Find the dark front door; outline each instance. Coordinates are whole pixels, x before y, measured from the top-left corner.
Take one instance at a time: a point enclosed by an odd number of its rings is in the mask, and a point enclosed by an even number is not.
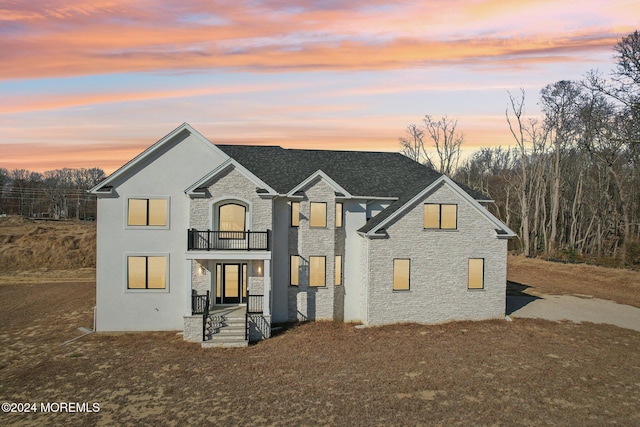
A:
[[[216,304],[237,304],[244,303],[246,296],[246,264],[217,264],[217,270],[218,286],[216,294]]]

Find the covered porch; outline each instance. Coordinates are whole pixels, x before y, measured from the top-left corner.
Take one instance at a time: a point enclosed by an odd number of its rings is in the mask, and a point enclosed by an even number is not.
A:
[[[185,307],[184,326],[184,340],[202,343],[203,347],[216,346],[234,346],[245,345],[250,341],[257,341],[271,336],[271,253],[266,251],[238,252],[197,252],[189,251],[186,258],[189,263],[190,278],[189,297],[190,307]]]

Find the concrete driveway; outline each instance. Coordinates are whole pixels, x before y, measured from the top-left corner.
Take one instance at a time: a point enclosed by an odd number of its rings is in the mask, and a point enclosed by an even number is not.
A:
[[[507,314],[514,318],[540,318],[554,321],[567,320],[579,323],[586,322],[610,324],[624,328],[640,331],[640,308],[616,303],[611,301],[594,298],[587,296],[563,295],[551,295],[531,296],[524,294],[507,296]]]

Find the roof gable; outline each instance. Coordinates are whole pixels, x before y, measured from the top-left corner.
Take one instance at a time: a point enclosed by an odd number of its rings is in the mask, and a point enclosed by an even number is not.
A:
[[[192,197],[200,197],[204,194],[197,190],[207,186],[220,175],[231,168],[235,168],[247,178],[256,185],[256,192],[262,196],[274,196],[278,193],[266,183],[252,173],[234,159],[229,158],[212,171],[193,184],[185,190],[186,194]]]
[[[340,197],[349,198],[353,197],[349,192],[331,178],[321,170],[318,170],[288,192],[286,196],[293,196],[296,192],[302,191],[312,184],[315,180],[320,179],[324,180],[334,191],[337,194],[341,194]]]
[[[410,189],[399,199],[369,221],[357,231],[369,237],[373,237],[388,224],[395,219],[401,217],[406,212],[413,207],[416,202],[421,199],[441,185],[447,185],[471,206],[495,226],[498,238],[510,238],[515,236],[515,233],[486,209],[466,191],[444,174],[438,178],[421,187],[417,185]]]
[[[106,194],[105,188],[112,187],[118,180],[122,179],[143,167],[144,163],[158,153],[166,146],[177,141],[183,140],[192,135],[208,149],[225,159],[229,157],[225,152],[216,146],[196,130],[187,123],[183,123],[168,134],[146,149],[114,172],[101,182],[88,191],[94,194]]]

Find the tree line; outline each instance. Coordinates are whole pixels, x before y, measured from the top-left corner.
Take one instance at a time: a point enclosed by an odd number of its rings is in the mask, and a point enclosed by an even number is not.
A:
[[[42,173],[21,169],[8,170],[0,167],[0,214],[9,215],[20,215],[25,217],[38,218],[66,219],[71,218],[89,220],[96,218],[96,197],[86,192],[106,177],[104,171],[98,168],[80,169],[65,168],[47,171]]]
[[[506,123],[515,142],[512,148],[482,148],[455,169],[448,167],[457,163],[461,138],[454,138],[456,122],[443,117],[436,128],[442,132],[447,124],[449,146],[458,150],[447,158],[447,151],[436,148],[436,161],[424,162],[452,175],[458,182],[489,195],[495,202],[489,209],[519,235],[511,246],[528,256],[541,254],[573,260],[581,257],[594,258],[607,258],[623,265],[640,264],[640,35],[637,30],[619,41],[614,48],[615,67],[611,75],[605,76],[596,71],[590,71],[579,81],[564,80],[549,84],[541,90],[538,101],[543,115],[537,118],[527,118],[525,114],[526,95],[523,89],[517,94],[508,93],[508,106],[505,112]],[[425,132],[436,145],[444,146],[442,135],[437,142],[429,130],[435,121],[427,116],[424,127],[407,128],[408,137],[399,139],[403,152],[419,161],[412,153],[419,152],[420,141]]]

